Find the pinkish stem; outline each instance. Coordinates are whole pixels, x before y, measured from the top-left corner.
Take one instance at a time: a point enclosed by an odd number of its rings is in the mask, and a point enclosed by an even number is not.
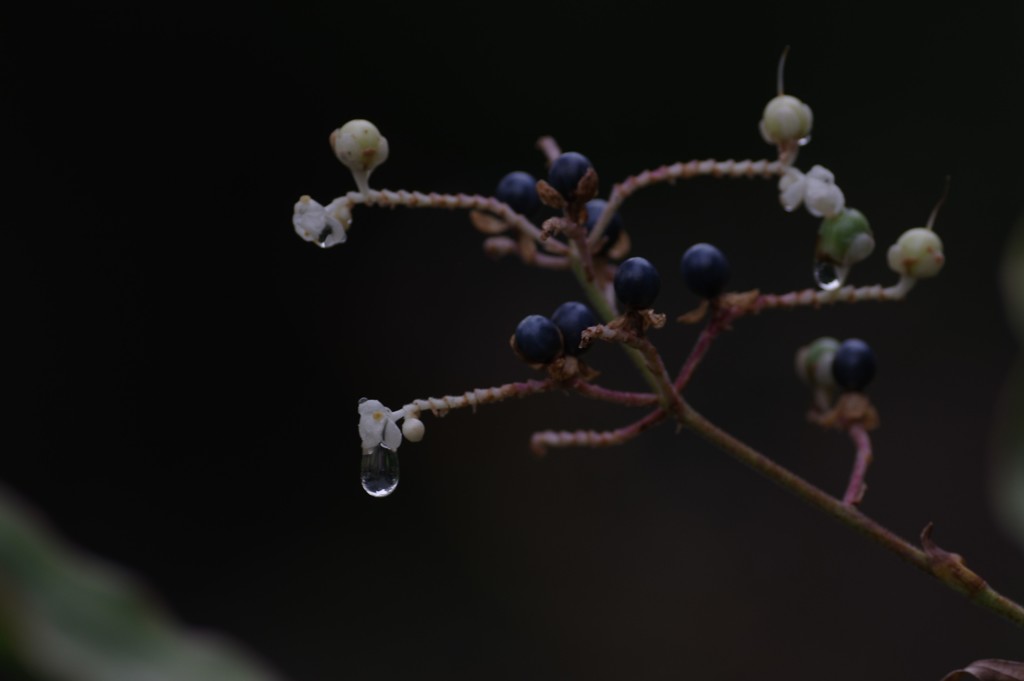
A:
[[[849,435],[856,445],[856,458],[847,489],[843,498],[843,503],[847,505],[857,505],[862,501],[867,487],[865,480],[867,470],[873,458],[872,449],[870,438],[865,428],[859,424],[853,424],[848,431]]]

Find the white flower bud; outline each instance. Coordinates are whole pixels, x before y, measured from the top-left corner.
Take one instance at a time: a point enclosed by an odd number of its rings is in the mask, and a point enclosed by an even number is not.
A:
[[[800,100],[790,95],[781,94],[769,101],[764,110],[760,125],[760,129],[762,136],[767,143],[779,145],[790,142],[799,142],[808,137],[811,131],[813,120],[813,116],[810,108]]]
[[[943,266],[945,261],[942,241],[931,229],[921,227],[908,230],[901,235],[895,244],[890,247],[887,256],[889,267],[899,274],[915,278],[928,278],[937,275]]]
[[[366,400],[359,403],[358,410],[360,415],[359,430],[364,452],[371,450],[382,443],[394,452],[398,449],[402,441],[402,434],[394,419],[392,412],[380,402],[376,400]]]
[[[402,431],[405,438],[411,442],[420,442],[424,436],[425,430],[425,424],[419,419],[406,417],[403,422]]]
[[[376,126],[367,120],[355,119],[348,122],[330,134],[331,146],[339,160],[354,173],[363,173],[367,175],[388,158],[389,149],[387,139],[382,136]]]
[[[301,238],[325,248],[344,242],[347,237],[345,229],[350,221],[342,223],[338,216],[348,212],[347,205],[343,206],[344,211],[339,211],[336,200],[326,208],[308,196],[302,196],[299,201],[295,204],[293,216],[293,225],[296,232]]]

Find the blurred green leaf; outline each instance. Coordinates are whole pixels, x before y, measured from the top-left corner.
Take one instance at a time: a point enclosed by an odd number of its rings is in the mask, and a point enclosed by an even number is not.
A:
[[[12,658],[20,667],[52,681],[279,681],[279,677],[230,643],[215,636],[182,629],[130,575],[69,548],[28,511],[0,489],[0,657]]]
[[[997,514],[1002,524],[1020,547],[1024,550],[1024,359],[1018,357],[1007,379],[996,415],[994,439],[993,491]],[[1001,274],[1008,319],[1019,339],[1024,343],[1024,215],[1009,236]]]

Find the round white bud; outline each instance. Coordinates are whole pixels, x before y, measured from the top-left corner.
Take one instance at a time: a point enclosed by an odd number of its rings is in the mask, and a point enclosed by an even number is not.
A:
[[[402,429],[403,436],[411,442],[420,442],[424,436],[425,430],[425,424],[419,419],[406,417],[403,422]]]
[[[928,278],[937,275],[943,266],[945,260],[942,241],[931,229],[921,227],[908,230],[901,235],[895,244],[890,247],[887,256],[889,267],[899,274],[915,278]]]
[[[367,120],[355,119],[346,123],[330,134],[330,143],[335,154],[342,163],[355,173],[368,173],[387,160],[389,151],[387,139],[381,135],[377,127]]]

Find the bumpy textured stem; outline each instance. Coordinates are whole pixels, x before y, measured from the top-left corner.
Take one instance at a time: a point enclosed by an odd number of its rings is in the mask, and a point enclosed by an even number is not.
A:
[[[450,410],[468,407],[475,409],[477,405],[495,403],[514,397],[518,398],[550,391],[559,387],[559,383],[551,379],[541,381],[533,380],[522,382],[515,382],[493,387],[472,390],[459,395],[452,395],[436,398],[416,399],[402,407],[401,414],[407,416],[413,416],[418,414],[422,411],[430,411],[436,416],[443,416]]]
[[[578,381],[570,387],[583,396],[604,401],[620,404],[626,406],[649,406],[659,403],[658,395],[651,393],[644,393],[613,390],[594,384],[582,381]]]
[[[959,556],[940,550],[930,539],[930,526],[922,535],[924,550],[904,540],[859,511],[856,507],[846,504],[826,493],[716,426],[687,405],[680,420],[712,444],[812,505],[824,511],[970,599],[974,603],[990,609],[1017,625],[1024,628],[1024,607],[998,593],[976,574],[965,567]]]
[[[412,208],[432,208],[472,210],[481,210],[493,213],[521,232],[530,236],[548,250],[557,254],[564,254],[569,250],[563,243],[553,240],[542,241],[540,229],[525,217],[515,212],[506,204],[494,198],[480,195],[425,193],[419,192],[380,190],[370,190],[366,192],[349,192],[342,198],[348,208],[360,204],[390,207],[401,206]]]
[[[916,283],[916,278],[902,277],[897,284],[886,288],[879,285],[860,287],[846,286],[833,291],[825,291],[818,289],[807,289],[781,294],[760,294],[751,307],[751,312],[758,312],[763,309],[780,308],[792,308],[805,306],[818,307],[823,305],[843,302],[848,303],[867,301],[895,301],[902,300]]]
[[[581,430],[573,431],[543,431],[535,433],[531,439],[531,448],[536,454],[541,455],[545,454],[548,448],[583,447],[603,447],[619,445],[631,440],[652,427],[667,419],[668,415],[664,410],[660,409],[649,414],[642,419],[616,430],[606,431]]]
[[[760,177],[769,179],[785,174],[787,167],[778,161],[759,160],[755,161],[747,160],[737,161],[731,160],[719,161],[709,159],[675,163],[650,170],[645,170],[638,174],[627,178],[613,187],[606,208],[595,225],[589,237],[590,245],[596,245],[613,217],[627,198],[640,189],[653,184],[703,176],[709,176],[719,178],[753,178]]]

